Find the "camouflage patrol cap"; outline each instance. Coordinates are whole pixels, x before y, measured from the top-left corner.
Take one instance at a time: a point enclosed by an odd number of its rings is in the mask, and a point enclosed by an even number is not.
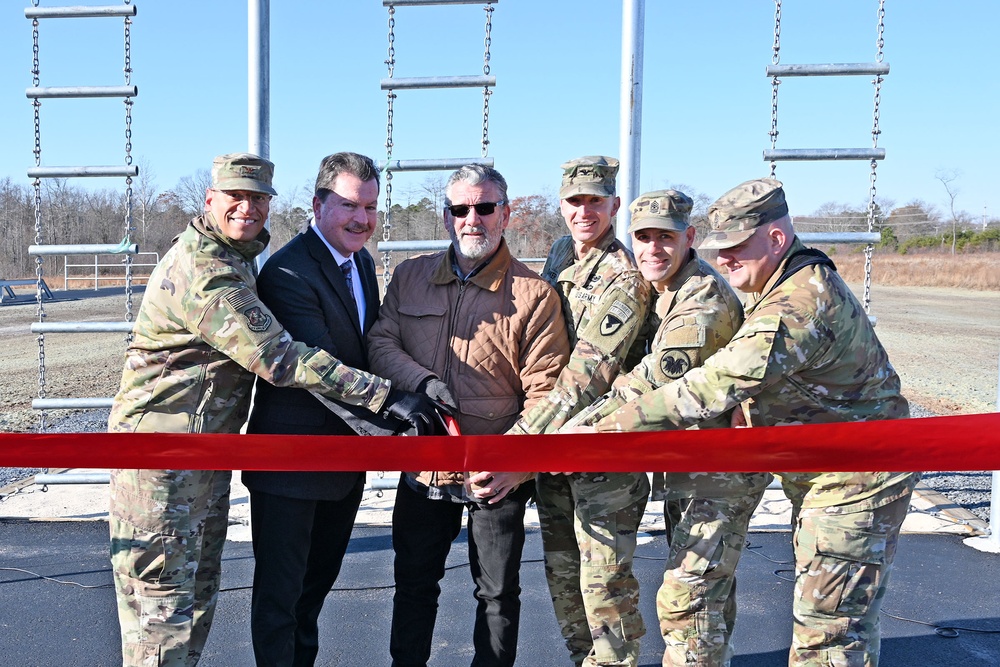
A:
[[[788,210],[781,182],[770,178],[762,178],[744,182],[728,191],[709,207],[707,216],[713,230],[699,247],[703,249],[714,249],[719,250],[733,247],[749,239],[757,227],[778,219],[788,214]]]
[[[276,191],[271,186],[274,169],[273,163],[268,160],[253,154],[245,153],[231,153],[218,156],[213,160],[212,175],[212,189],[226,191],[248,191],[265,193],[271,195],[277,195]]]
[[[658,190],[641,195],[630,204],[631,221],[628,232],[632,233],[644,229],[658,229],[678,231],[682,231],[688,228],[690,224],[690,214],[693,207],[693,200],[682,192],[674,190]]]
[[[559,195],[560,199],[565,199],[576,195],[585,194],[607,197],[614,197],[616,192],[615,181],[619,165],[618,159],[601,156],[587,156],[572,160],[561,165],[563,172],[562,183]]]

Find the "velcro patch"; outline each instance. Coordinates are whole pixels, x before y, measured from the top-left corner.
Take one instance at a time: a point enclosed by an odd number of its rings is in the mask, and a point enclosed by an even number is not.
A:
[[[621,328],[623,321],[614,315],[610,313],[605,316],[600,325],[600,333],[605,336],[609,336],[613,334]]]
[[[667,377],[673,379],[677,379],[683,376],[691,367],[691,361],[689,356],[684,350],[676,349],[669,349],[664,352],[660,359],[660,371]]]
[[[243,311],[242,314],[247,322],[247,328],[252,331],[257,333],[265,331],[269,328],[272,322],[272,317],[264,312],[260,306],[254,306]]]
[[[635,313],[631,307],[619,300],[615,300],[608,311],[609,315],[614,315],[622,321],[627,321],[633,317]]]

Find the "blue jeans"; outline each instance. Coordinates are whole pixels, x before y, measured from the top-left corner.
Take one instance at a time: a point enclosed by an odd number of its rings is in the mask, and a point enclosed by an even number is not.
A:
[[[474,594],[478,601],[473,636],[475,652],[471,667],[511,667],[515,662],[520,615],[519,567],[525,539],[524,522],[525,506],[534,489],[534,483],[529,481],[496,505],[463,504],[444,500],[431,500],[410,488],[404,478],[400,481],[394,507],[392,525],[395,585],[390,644],[393,667],[425,666],[430,657],[440,589],[451,544],[460,535],[463,510],[469,508],[468,537],[470,569],[475,586]]]

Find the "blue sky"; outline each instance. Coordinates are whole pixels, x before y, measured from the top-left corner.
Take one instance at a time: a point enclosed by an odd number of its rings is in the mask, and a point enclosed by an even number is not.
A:
[[[768,173],[760,152],[769,146],[771,86],[764,69],[771,60],[774,4],[766,0],[677,1],[647,0],[641,188],[647,190],[683,183],[713,198],[743,180]],[[901,204],[918,197],[947,210],[947,195],[935,175],[942,170],[956,171],[957,205],[976,218],[1000,216],[996,75],[1000,3],[994,1],[892,0],[886,3],[885,59],[892,66],[882,88],[880,145],[888,152],[878,171],[878,193]],[[490,112],[491,154],[509,182],[511,195],[556,194],[562,161],[585,154],[618,155],[621,4],[614,0],[500,0],[493,15],[492,72],[499,79]],[[276,163],[276,188],[287,195],[309,184],[323,155],[343,149],[385,157],[386,99],[378,80],[386,75],[387,13],[378,0],[271,0],[271,157]],[[140,90],[133,112],[133,152],[149,166],[161,191],[210,163],[214,154],[247,149],[246,2],[242,0],[140,0],[132,32],[134,82]],[[871,146],[872,77],[785,78],[779,93],[779,148]],[[482,73],[483,5],[447,7],[399,7],[396,13],[396,77]],[[870,62],[875,54],[877,0],[783,0],[781,63]],[[479,156],[482,92],[470,89],[457,91],[400,91],[396,101],[394,158]],[[122,84],[122,19],[47,19],[40,26],[41,86]],[[42,165],[120,164],[123,156],[123,108],[120,100],[44,100],[42,108]],[[28,184],[25,169],[33,164],[31,106],[23,92],[31,83],[31,24],[22,14],[29,1],[0,5],[0,113],[3,117],[0,174]],[[785,163],[777,165],[794,214],[807,214],[828,201],[859,205],[867,200],[869,173],[866,162]],[[397,175],[394,201],[419,199],[427,174]],[[85,186],[118,187],[119,181],[79,181]]]

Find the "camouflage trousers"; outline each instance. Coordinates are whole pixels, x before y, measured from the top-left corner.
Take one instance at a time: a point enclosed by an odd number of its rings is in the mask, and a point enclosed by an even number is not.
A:
[[[908,509],[911,492],[881,507],[854,512],[833,514],[830,509],[843,510],[844,506],[798,510],[793,539],[796,573],[793,609],[794,623],[789,665],[800,667],[877,667],[880,647],[879,615],[897,546],[900,529]]]
[[[122,642],[123,665],[150,667],[193,667],[199,660],[213,619],[221,575],[221,559],[228,523],[230,471],[152,470],[114,470],[111,477],[110,506],[111,561],[116,591]]]
[[[542,473],[538,478],[536,495],[544,550],[546,575],[558,623],[575,665],[635,666],[638,660],[639,640],[646,631],[638,608],[639,586],[632,569],[638,527],[651,489],[645,473],[576,473],[568,475]]]
[[[662,663],[664,667],[694,666],[701,667],[728,667],[732,655],[731,638],[736,619],[735,571],[744,546],[750,519],[771,479],[770,474],[728,474],[707,476],[697,482],[697,492],[702,495],[688,499],[679,520],[673,527],[668,557],[662,584],[657,593],[657,613],[665,647]],[[678,479],[682,476],[667,474],[667,484],[673,494],[684,489],[685,482]],[[667,499],[664,515],[675,505],[680,501]]]

